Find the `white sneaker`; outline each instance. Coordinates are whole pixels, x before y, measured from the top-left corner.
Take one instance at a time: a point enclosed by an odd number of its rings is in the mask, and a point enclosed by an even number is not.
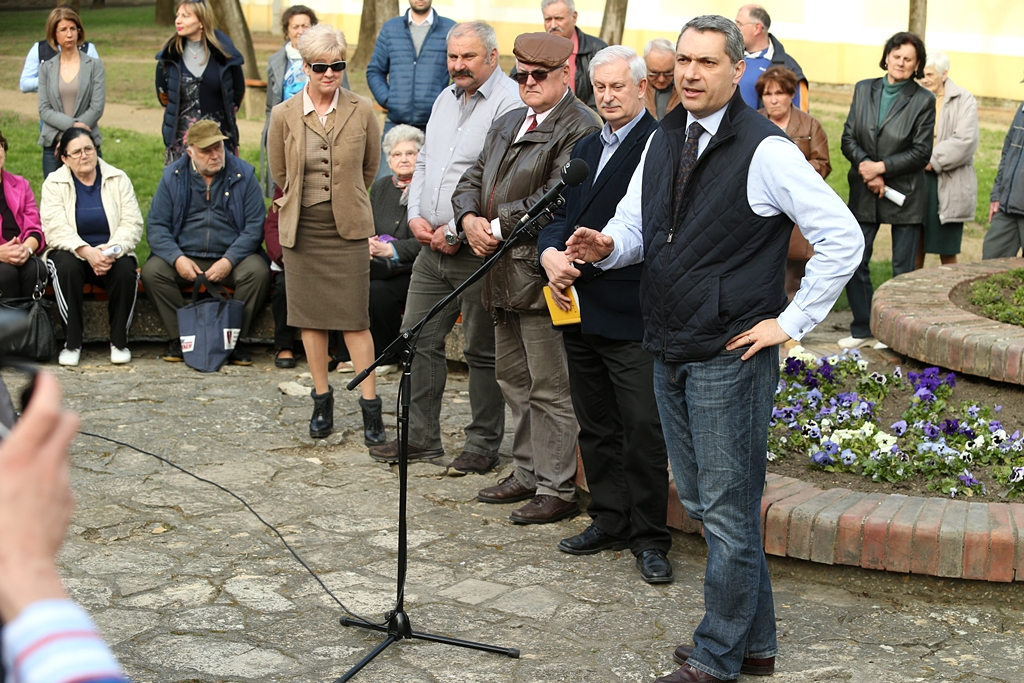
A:
[[[110,359],[112,364],[125,364],[130,362],[132,357],[129,348],[120,349],[110,344]]]
[[[60,352],[58,360],[60,366],[78,366],[80,359],[81,349],[69,349],[65,348]]]
[[[387,375],[395,370],[397,366],[393,364],[382,364],[375,369],[376,375],[379,376]]]
[[[354,367],[352,361],[343,361],[338,364],[336,371],[343,374],[346,373],[354,373]]]
[[[850,349],[857,348],[863,348],[874,345],[879,342],[874,337],[860,338],[849,336],[838,340],[837,345],[842,348]]]
[[[884,343],[879,341],[877,341],[873,346],[872,348],[876,350],[882,350],[890,348]]]

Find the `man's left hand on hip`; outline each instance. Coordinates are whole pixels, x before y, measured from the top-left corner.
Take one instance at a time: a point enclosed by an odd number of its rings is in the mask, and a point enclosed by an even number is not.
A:
[[[741,333],[730,339],[725,348],[729,351],[749,345],[751,347],[742,355],[742,360],[747,360],[764,348],[779,345],[788,341],[792,338],[779,326],[777,319],[766,319],[758,323],[753,327]]]

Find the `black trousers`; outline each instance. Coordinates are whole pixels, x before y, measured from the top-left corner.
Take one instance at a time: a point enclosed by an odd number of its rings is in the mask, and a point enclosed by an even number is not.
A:
[[[287,325],[287,310],[286,281],[284,271],[272,271],[271,308],[274,321],[274,344],[277,349],[293,350],[295,338],[296,329]]]
[[[0,263],[0,299],[19,298],[27,298],[32,296],[38,279],[45,280],[47,272],[46,267],[37,256],[32,256],[24,264],[17,266],[7,263]]]
[[[616,340],[574,332],[564,332],[563,340],[567,355],[572,402],[580,427],[579,444],[592,499],[587,511],[596,527],[613,536],[627,540],[634,555],[649,549],[670,550],[671,537],[666,525],[668,496],[667,453],[653,388],[654,358],[637,342]]]
[[[110,334],[110,342],[118,348],[125,348],[136,301],[138,276],[136,260],[128,255],[117,258],[108,272],[102,276],[97,276],[89,263],[69,251],[51,250],[47,255],[56,299],[66,332],[66,349],[81,349],[83,332],[83,288],[86,283],[102,286],[107,291]]]

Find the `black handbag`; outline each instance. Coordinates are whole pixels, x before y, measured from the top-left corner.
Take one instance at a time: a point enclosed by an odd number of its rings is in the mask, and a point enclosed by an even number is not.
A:
[[[375,256],[371,258],[370,269],[370,280],[376,280],[389,279],[396,276],[411,272],[412,268],[412,263],[398,262],[386,257]]]
[[[0,299],[0,308],[24,313],[28,319],[28,326],[23,332],[14,334],[0,340],[0,354],[22,357],[41,362],[47,362],[57,353],[58,347],[56,336],[50,313],[53,302],[43,299],[47,280],[46,270],[39,258],[34,256],[30,259],[35,262],[37,270],[37,281],[31,297]]]

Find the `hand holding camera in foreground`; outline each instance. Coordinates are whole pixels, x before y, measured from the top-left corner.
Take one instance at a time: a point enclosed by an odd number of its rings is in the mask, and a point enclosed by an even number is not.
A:
[[[70,486],[68,447],[78,431],[78,415],[62,409],[59,384],[51,374],[41,373],[37,378],[32,400],[18,423],[0,447],[0,618],[4,620],[3,649],[4,665],[13,679],[46,683],[71,680],[93,683],[119,683],[127,680],[87,614],[67,597],[55,562],[75,506]]]

